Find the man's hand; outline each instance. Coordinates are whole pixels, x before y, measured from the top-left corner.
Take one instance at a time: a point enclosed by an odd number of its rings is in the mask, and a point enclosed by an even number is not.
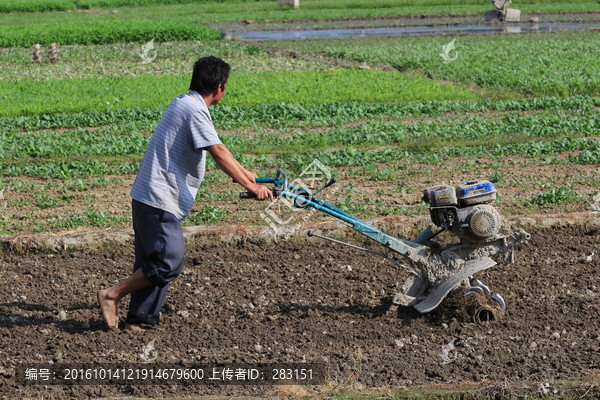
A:
[[[246,169],[237,162],[228,149],[222,144],[216,144],[218,145],[207,146],[206,149],[211,155],[220,169],[224,171],[228,175],[236,182],[243,186],[247,190],[255,194],[258,200],[271,199],[273,198],[273,193],[268,187],[256,184],[256,174]]]
[[[256,183],[256,178],[258,177],[256,173],[248,170],[244,170],[245,173],[248,178],[249,179],[254,183]]]
[[[258,200],[273,199],[273,194],[271,189],[263,185],[259,185],[255,184],[255,187],[250,189],[250,191],[256,195],[256,199]]]

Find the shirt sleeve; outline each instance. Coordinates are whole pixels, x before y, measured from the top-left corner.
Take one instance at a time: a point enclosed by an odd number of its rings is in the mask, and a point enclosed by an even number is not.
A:
[[[201,149],[210,146],[222,143],[215,129],[210,116],[207,111],[200,110],[193,113],[190,119],[190,131],[195,149]]]

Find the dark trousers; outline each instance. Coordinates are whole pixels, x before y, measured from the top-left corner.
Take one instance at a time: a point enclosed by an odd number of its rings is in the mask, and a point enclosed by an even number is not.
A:
[[[180,275],[183,269],[185,243],[181,227],[181,221],[170,213],[133,200],[132,205],[133,225],[135,237],[135,255],[134,272],[141,268],[145,277],[153,284],[148,287],[131,293],[129,309],[126,322],[132,324],[143,324],[156,325],[159,321],[160,311],[164,303],[170,283]]]

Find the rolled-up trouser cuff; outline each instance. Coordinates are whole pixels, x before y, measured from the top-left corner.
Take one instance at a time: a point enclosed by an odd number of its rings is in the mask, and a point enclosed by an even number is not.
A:
[[[161,288],[167,285],[168,282],[161,276],[159,271],[155,263],[150,261],[146,261],[142,263],[142,270],[144,275],[152,284]]]
[[[160,315],[139,314],[127,313],[126,323],[131,324],[137,325],[141,324],[150,325],[154,326],[159,324],[160,320]]]

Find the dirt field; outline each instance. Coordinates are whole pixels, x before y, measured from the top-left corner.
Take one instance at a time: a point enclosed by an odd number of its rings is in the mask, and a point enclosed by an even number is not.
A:
[[[456,386],[478,382],[481,386],[555,383],[573,378],[599,382],[600,356],[599,254],[588,263],[578,263],[578,255],[600,247],[600,233],[597,229],[571,228],[567,230],[534,231],[532,241],[518,250],[515,266],[497,266],[477,276],[507,299],[509,313],[506,320],[475,326],[451,298],[425,317],[406,309],[393,316],[384,315],[391,298],[403,280],[405,274],[390,263],[367,254],[316,241],[311,245],[286,242],[276,246],[209,247],[189,244],[185,273],[172,287],[160,327],[143,333],[105,331],[95,301],[96,291],[126,276],[134,260],[130,246],[95,252],[80,252],[62,255],[5,255],[0,262],[0,280],[6,284],[0,295],[0,383],[2,398],[26,397],[67,398],[127,396],[176,397],[210,394],[257,394],[272,397],[279,393],[275,387],[142,385],[124,386],[39,386],[18,384],[14,375],[18,363],[139,363],[145,345],[155,339],[157,362],[206,363],[315,362],[326,365],[328,384],[316,389],[322,393],[337,387],[360,387],[373,388],[444,384]],[[127,302],[120,312],[124,318]]]

